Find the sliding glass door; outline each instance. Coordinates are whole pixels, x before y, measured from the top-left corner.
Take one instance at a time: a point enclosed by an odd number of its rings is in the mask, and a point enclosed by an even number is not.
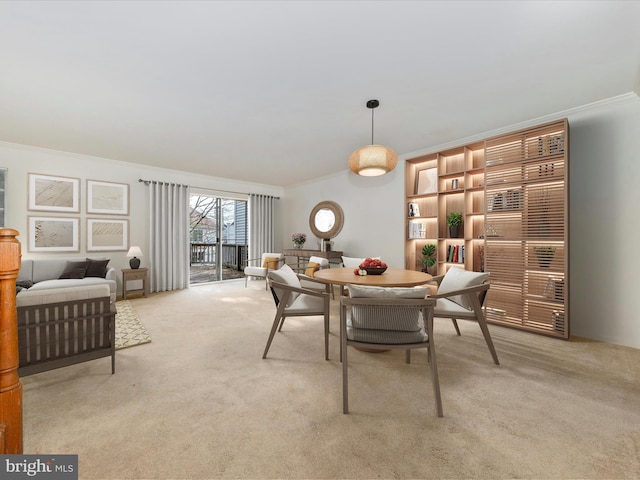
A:
[[[247,201],[238,200],[200,194],[192,194],[190,201],[191,212],[190,217],[190,270],[191,284],[228,280],[244,277],[243,272],[247,257]]]

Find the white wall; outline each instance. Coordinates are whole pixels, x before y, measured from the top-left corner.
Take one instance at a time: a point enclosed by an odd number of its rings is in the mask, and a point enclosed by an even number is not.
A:
[[[86,205],[85,180],[90,179],[127,183],[131,185],[130,243],[148,249],[148,222],[147,187],[138,183],[138,178],[161,180],[214,189],[261,193],[282,197],[281,212],[276,230],[282,233],[276,240],[276,248],[291,247],[290,234],[300,231],[308,234],[308,248],[316,245],[308,224],[310,210],[321,200],[334,200],[342,206],[345,216],[345,227],[335,240],[334,248],[350,256],[381,256],[392,267],[404,267],[404,159],[476,141],[486,137],[565,117],[570,119],[570,285],[570,322],[572,335],[640,348],[640,323],[635,302],[640,262],[634,248],[640,233],[638,208],[640,204],[640,162],[636,161],[640,147],[640,101],[636,95],[624,97],[489,132],[401,156],[398,167],[387,176],[368,178],[355,176],[346,169],[337,174],[283,189],[277,187],[230,181],[223,178],[193,175],[177,171],[151,168],[109,160],[4,143],[0,143],[0,167],[8,167],[7,198],[7,226],[19,231],[25,257],[35,256],[26,251],[27,211],[27,172],[79,177],[82,181],[81,216],[81,255],[85,254]],[[126,252],[113,252],[110,257],[115,268],[127,268]]]
[[[343,251],[346,256],[362,257],[373,256],[382,256],[391,268],[404,268],[404,162],[400,161],[398,167],[389,174],[379,177],[360,177],[347,170],[314,181],[287,188],[283,206],[285,213],[283,221],[283,246],[292,248],[291,234],[295,232],[307,233],[306,248],[318,248],[318,239],[312,235],[309,225],[309,215],[314,206],[322,200],[331,200],[337,202],[343,209],[345,221],[342,231],[334,239],[333,249]]]
[[[640,163],[637,159],[640,151],[640,101],[637,96],[629,95],[596,104],[507,127],[450,143],[403,155],[396,170],[382,177],[369,178],[356,176],[348,171],[286,189],[285,213],[282,244],[291,246],[290,233],[301,231],[311,235],[307,220],[312,207],[322,200],[332,200],[341,204],[345,214],[345,226],[335,241],[335,250],[343,250],[347,256],[381,256],[392,267],[404,267],[404,159],[476,141],[495,135],[567,117],[570,125],[570,324],[572,335],[640,348],[640,316],[635,302],[639,284],[640,260],[634,248],[640,235]]]
[[[86,252],[86,179],[126,183],[130,185],[130,215],[111,218],[129,218],[129,245],[139,245],[144,253],[149,252],[149,222],[148,187],[137,179],[156,180],[186,184],[196,187],[198,191],[210,189],[215,190],[264,194],[282,197],[283,189],[279,187],[234,181],[218,177],[189,174],[184,172],[143,166],[112,160],[0,142],[0,167],[8,168],[6,191],[6,208],[7,212],[5,227],[17,230],[20,234],[18,238],[21,242],[23,259],[50,256],[105,256],[111,259],[110,265],[117,269],[129,268],[126,251],[110,252]],[[31,253],[27,251],[28,240],[27,219],[28,215],[45,216],[59,216],[49,212],[27,212],[27,173],[37,173],[80,178],[81,194],[80,213],[60,216],[80,217],[80,253]],[[90,215],[89,218],[109,218],[103,215]],[[149,266],[143,256],[141,266]],[[121,291],[121,277],[117,289]],[[280,219],[276,227],[280,229]]]

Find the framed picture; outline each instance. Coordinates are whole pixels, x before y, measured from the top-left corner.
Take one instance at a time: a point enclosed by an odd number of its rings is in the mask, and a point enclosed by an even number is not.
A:
[[[129,184],[107,182],[92,180],[87,180],[87,214],[104,214],[129,215]]]
[[[416,173],[415,194],[418,195],[428,194],[437,192],[437,168],[433,167],[434,168],[425,168],[417,171]]]
[[[28,176],[28,210],[57,212],[62,213],[70,213],[79,212],[80,182],[78,178],[63,177],[29,173]]]
[[[79,218],[75,217],[40,217],[30,216],[28,219],[28,252],[75,252],[79,251]]]
[[[128,231],[128,220],[105,219],[95,219],[87,218],[87,251],[126,251],[128,247],[129,232]]]

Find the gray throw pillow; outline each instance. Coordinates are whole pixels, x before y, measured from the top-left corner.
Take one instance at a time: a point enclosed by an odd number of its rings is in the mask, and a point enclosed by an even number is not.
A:
[[[84,277],[96,277],[105,278],[107,271],[107,266],[110,260],[111,259],[105,259],[97,260],[86,258],[89,263],[86,271]]]
[[[88,261],[74,261],[76,262],[67,261],[65,268],[63,272],[59,277],[59,279],[80,279],[84,278],[86,271],[88,267],[89,263]]]

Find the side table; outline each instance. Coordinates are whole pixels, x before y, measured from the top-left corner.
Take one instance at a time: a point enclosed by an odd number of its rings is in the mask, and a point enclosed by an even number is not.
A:
[[[143,297],[147,297],[148,287],[148,268],[140,268],[136,269],[122,269],[122,298],[126,299],[128,293],[142,293]],[[135,280],[142,280],[142,289],[134,289],[132,290],[127,288],[127,282]]]

